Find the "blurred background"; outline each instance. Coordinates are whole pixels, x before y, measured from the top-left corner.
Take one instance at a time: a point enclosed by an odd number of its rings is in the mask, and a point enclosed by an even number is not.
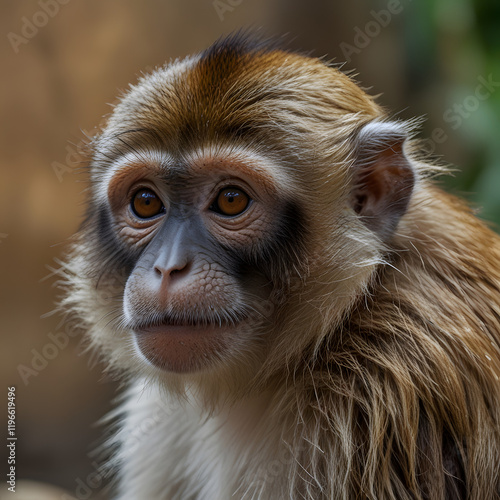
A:
[[[2,2],[0,20],[2,68],[0,95],[3,122],[0,140],[0,288],[1,328],[0,371],[5,400],[8,386],[16,386],[17,422],[17,476],[64,487],[77,498],[101,498],[101,484],[92,474],[98,464],[90,454],[103,432],[94,423],[112,407],[110,402],[117,393],[116,385],[102,376],[101,366],[82,353],[81,338],[58,334],[65,331],[58,317],[41,318],[53,309],[57,294],[52,274],[71,234],[77,229],[83,210],[84,178],[75,172],[79,162],[75,153],[85,134],[93,132],[121,91],[140,74],[168,60],[202,50],[219,37],[243,26],[261,30],[266,35],[286,35],[290,46],[345,63],[343,70],[354,70],[360,83],[397,117],[426,116],[421,134],[426,150],[458,170],[440,181],[447,189],[466,197],[497,230],[500,223],[500,3],[496,0],[384,0],[378,1],[214,0],[200,1],[162,0],[41,0]],[[5,410],[0,415],[2,430],[7,428]]]

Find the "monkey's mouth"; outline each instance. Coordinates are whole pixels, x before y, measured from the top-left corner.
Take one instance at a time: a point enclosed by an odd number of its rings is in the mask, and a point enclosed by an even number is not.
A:
[[[221,314],[217,315],[199,315],[195,316],[173,315],[167,315],[159,319],[151,321],[146,321],[138,324],[133,327],[134,330],[143,330],[155,328],[172,327],[185,327],[200,328],[214,326],[224,327],[234,325],[245,319],[245,316],[240,314],[234,314],[230,316],[227,314]]]
[[[143,356],[153,365],[163,370],[179,373],[187,373],[202,370],[222,358],[227,349],[231,335],[238,327],[243,319],[230,318],[195,317],[197,318],[167,317],[159,321],[141,325],[133,328],[136,344]]]

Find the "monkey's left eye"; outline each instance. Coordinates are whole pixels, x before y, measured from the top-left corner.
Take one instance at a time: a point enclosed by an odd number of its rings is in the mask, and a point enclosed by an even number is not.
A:
[[[134,214],[139,218],[146,219],[154,217],[164,212],[165,208],[161,200],[153,190],[147,188],[143,188],[136,192],[131,201],[131,207]]]
[[[230,216],[237,216],[244,212],[249,205],[251,200],[249,196],[241,189],[233,187],[228,187],[221,190],[210,207],[210,210],[223,215]]]

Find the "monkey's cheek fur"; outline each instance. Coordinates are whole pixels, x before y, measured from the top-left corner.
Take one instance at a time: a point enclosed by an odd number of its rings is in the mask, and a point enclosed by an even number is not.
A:
[[[178,373],[188,373],[202,370],[208,368],[228,351],[228,339],[234,331],[234,327],[222,326],[212,324],[206,325],[169,325],[154,326],[134,331],[135,338],[138,348],[145,358],[153,365],[163,370]]]

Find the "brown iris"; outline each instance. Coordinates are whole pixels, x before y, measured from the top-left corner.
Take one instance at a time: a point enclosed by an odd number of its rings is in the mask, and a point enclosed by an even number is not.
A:
[[[150,189],[144,188],[136,192],[132,200],[131,207],[136,216],[143,219],[151,218],[164,212],[164,207],[162,202],[155,192]]]
[[[233,187],[228,187],[221,190],[218,194],[216,199],[211,207],[212,210],[223,215],[230,216],[236,216],[244,212],[250,203],[250,198],[245,192],[240,189]]]

